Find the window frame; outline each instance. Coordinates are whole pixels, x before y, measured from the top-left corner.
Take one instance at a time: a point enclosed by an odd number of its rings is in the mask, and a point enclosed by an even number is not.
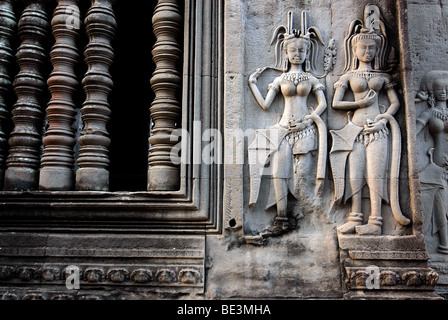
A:
[[[205,164],[203,160],[199,165],[192,162],[193,152],[187,162],[180,164],[180,191],[139,191],[135,192],[83,191],[0,191],[0,231],[32,229],[43,226],[64,230],[92,230],[121,228],[125,225],[128,230],[168,230],[178,233],[213,233],[221,231],[222,185],[222,167],[219,163]],[[204,146],[210,143],[201,139],[201,133],[210,128],[222,132],[222,84],[223,57],[220,45],[223,41],[223,0],[185,0],[184,27],[182,106],[182,126],[188,134],[182,134],[183,145],[191,146],[190,150],[202,150]],[[200,133],[196,124],[201,123]]]

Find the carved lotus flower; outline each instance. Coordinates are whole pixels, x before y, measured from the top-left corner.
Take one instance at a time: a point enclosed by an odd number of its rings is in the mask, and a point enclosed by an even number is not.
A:
[[[179,273],[179,279],[181,283],[186,284],[195,284],[199,282],[200,278],[200,274],[197,270],[191,269],[182,269]]]
[[[66,280],[68,276],[72,274],[72,270],[71,267],[67,267],[63,269],[61,273],[61,278],[64,280]],[[82,279],[83,279],[83,270],[81,269],[79,269],[79,278]]]
[[[15,268],[11,266],[4,266],[0,267],[0,280],[9,280],[13,278],[15,273]]]
[[[429,272],[426,276],[426,280],[430,286],[435,286],[437,283],[439,278],[439,274],[435,272]]]
[[[51,281],[58,280],[60,277],[61,272],[59,268],[55,267],[46,267],[41,270],[42,279],[45,281]]]
[[[101,282],[104,281],[104,277],[105,273],[103,269],[101,268],[88,268],[85,270],[85,274],[84,276],[85,280],[91,283]]]
[[[19,300],[19,296],[13,293],[10,293],[8,292],[6,293],[1,296],[1,300]]]
[[[397,274],[395,272],[391,271],[385,271],[381,273],[380,280],[380,285],[383,286],[393,286],[397,285],[398,279],[399,279]]]
[[[111,281],[117,283],[121,283],[127,281],[129,278],[129,273],[126,269],[122,268],[119,268],[115,269],[110,269],[107,274],[107,278]]]
[[[18,277],[23,281],[29,281],[33,280],[37,272],[37,269],[33,267],[22,267],[18,269],[17,268]]]
[[[140,268],[135,270],[131,273],[131,280],[137,283],[146,283],[153,280],[153,275],[151,271],[147,269]]]
[[[37,293],[30,293],[23,296],[23,300],[47,300],[47,299],[46,295]]]
[[[94,295],[83,295],[79,297],[79,300],[103,300],[102,297]]]
[[[71,295],[61,294],[57,294],[59,295],[52,296],[50,300],[74,300],[74,297]]]
[[[173,270],[165,269],[161,269],[157,271],[156,276],[158,282],[163,283],[171,283],[175,282],[176,278],[175,272]]]
[[[421,276],[418,272],[414,271],[409,271],[411,272],[408,272],[403,275],[403,279],[406,285],[409,286],[419,286],[423,284],[423,280]]]
[[[355,273],[352,273],[352,279],[356,287],[364,287],[366,282],[367,275],[364,271],[360,270]]]

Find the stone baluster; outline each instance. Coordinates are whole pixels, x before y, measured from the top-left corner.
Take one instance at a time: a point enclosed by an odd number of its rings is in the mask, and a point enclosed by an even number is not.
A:
[[[170,156],[173,146],[179,142],[171,140],[171,132],[177,128],[181,113],[181,108],[178,99],[181,83],[181,78],[178,66],[182,56],[182,51],[177,38],[181,30],[182,15],[176,0],[159,0],[154,12],[152,20],[154,33],[157,39],[152,52],[156,68],[150,82],[156,97],[150,106],[150,112],[153,123],[150,134],[149,142],[150,146],[148,160],[148,191],[158,190],[162,191],[177,190],[179,186],[179,167],[172,163]]]
[[[21,42],[16,55],[20,70],[13,83],[14,89],[17,96],[17,100],[13,107],[12,116],[14,127],[11,133],[9,141],[10,148],[6,167],[4,189],[8,191],[31,190],[37,189],[40,163],[44,103],[43,99],[47,93],[45,74],[48,60],[46,42],[49,36],[50,25],[46,11],[46,1],[42,0],[34,1],[26,1],[26,6],[20,18],[18,25],[18,30]]]
[[[117,26],[112,6],[114,0],[93,0],[85,21],[86,32],[89,38],[89,42],[85,51],[85,60],[88,65],[88,69],[82,82],[86,93],[86,99],[81,110],[82,118],[84,126],[79,139],[80,147],[78,161],[78,169],[76,175],[76,190],[108,191],[109,187],[109,152],[108,148],[111,142],[106,127],[111,112],[109,106],[108,97],[112,89],[113,83],[109,70],[114,55],[111,43]]]
[[[17,21],[14,13],[13,2],[12,0],[0,1],[0,189],[3,189],[8,146],[7,141],[10,118],[10,112],[8,103],[12,87],[11,79],[9,73],[11,64],[14,60],[14,53],[11,46],[11,40],[16,31],[17,25]]]
[[[47,83],[52,96],[46,111],[49,126],[43,141],[45,147],[41,161],[42,166],[40,174],[39,189],[44,190],[71,190],[74,186],[74,153],[73,148],[76,142],[75,135],[72,126],[76,114],[73,96],[79,85],[76,75],[75,69],[79,56],[77,48],[77,41],[79,34],[79,23],[70,24],[71,19],[79,19],[78,0],[58,0],[58,4],[54,12],[52,23],[53,34],[56,42],[50,54],[53,70]]]

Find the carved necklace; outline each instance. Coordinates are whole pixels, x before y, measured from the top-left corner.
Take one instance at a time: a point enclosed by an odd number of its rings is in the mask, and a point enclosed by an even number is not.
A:
[[[302,73],[283,73],[281,76],[281,78],[289,81],[294,83],[297,86],[300,82],[309,80],[311,75],[310,73],[304,73],[300,72]]]
[[[446,109],[441,109],[434,107],[433,107],[429,109],[429,112],[434,116],[438,118],[444,122],[448,122],[448,110]]]
[[[372,71],[352,71],[352,72],[355,76],[363,78],[368,81],[372,78],[379,75],[380,73]]]

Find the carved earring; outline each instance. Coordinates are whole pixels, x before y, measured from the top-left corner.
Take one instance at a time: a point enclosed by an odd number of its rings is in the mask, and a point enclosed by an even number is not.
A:
[[[429,93],[428,101],[428,105],[432,108],[434,108],[436,103],[435,98],[432,92]]]
[[[310,66],[310,62],[307,58],[305,61],[305,71],[308,72],[309,72],[311,68]]]
[[[288,57],[286,57],[283,62],[283,72],[287,72],[289,68],[289,62]]]
[[[376,70],[380,70],[382,66],[381,63],[379,52],[379,50],[377,50],[373,63],[375,71]]]
[[[353,61],[352,70],[356,70],[358,67],[358,59],[355,54]]]

